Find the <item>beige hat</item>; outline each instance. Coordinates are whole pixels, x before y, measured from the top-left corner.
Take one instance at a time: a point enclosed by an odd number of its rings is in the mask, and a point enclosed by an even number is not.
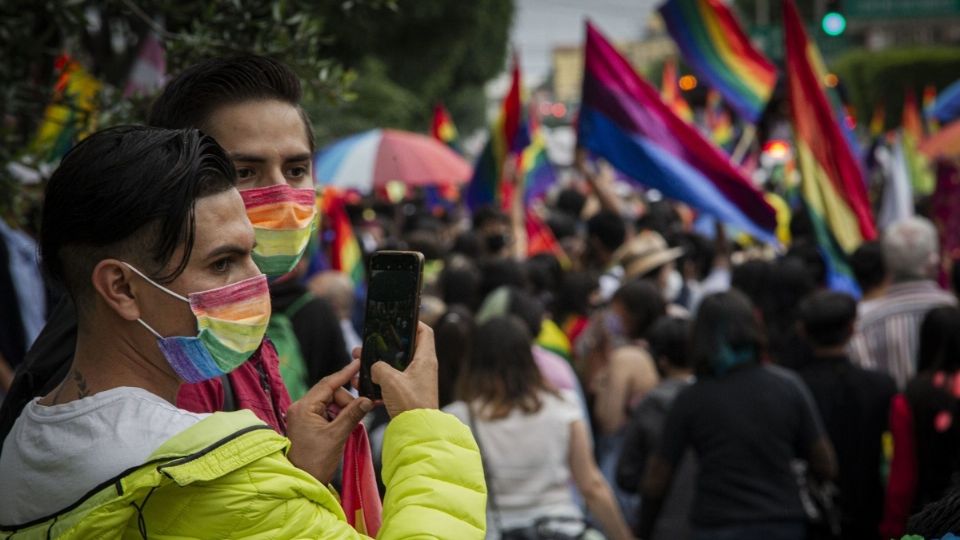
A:
[[[629,279],[641,276],[667,263],[675,260],[683,255],[684,251],[681,247],[670,248],[665,240],[659,233],[652,231],[644,231],[626,242],[614,255],[614,261],[624,269],[624,278]]]

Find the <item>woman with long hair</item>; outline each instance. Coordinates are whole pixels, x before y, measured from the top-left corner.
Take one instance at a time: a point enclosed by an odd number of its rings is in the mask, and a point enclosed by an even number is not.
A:
[[[649,461],[643,482],[643,500],[640,530],[642,539],[649,537],[663,499],[670,486],[673,474],[687,448],[693,448],[698,458],[697,491],[691,514],[694,540],[732,539],[801,540],[806,537],[805,515],[796,478],[790,463],[796,459],[807,460],[812,475],[825,481],[836,475],[835,457],[808,392],[799,378],[779,367],[763,364],[766,342],[761,324],[748,298],[735,290],[706,297],[700,306],[691,334],[690,354],[697,371],[698,381],[679,393],[668,416],[659,449]]]
[[[524,323],[513,316],[491,318],[479,327],[474,339],[472,351],[461,371],[457,388],[458,401],[444,409],[470,425],[479,443],[487,475],[488,495],[488,538],[520,538],[533,527],[563,526],[570,518],[581,519],[582,515],[570,490],[571,479],[586,501],[587,507],[611,539],[630,539],[630,533],[609,486],[601,474],[593,457],[588,431],[576,395],[568,390],[558,391],[546,383],[532,356],[530,335]]]

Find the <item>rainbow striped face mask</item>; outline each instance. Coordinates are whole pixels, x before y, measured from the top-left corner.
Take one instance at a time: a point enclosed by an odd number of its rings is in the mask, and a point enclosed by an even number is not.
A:
[[[318,217],[316,206],[316,191],[312,188],[293,188],[285,184],[240,191],[249,218],[254,228],[256,243],[253,253],[253,259],[262,272],[272,277],[287,273],[294,268],[307,248],[311,237],[317,231]]]
[[[245,362],[259,347],[266,331],[271,311],[270,297],[266,276],[262,274],[217,288],[182,296],[153,281],[133,266],[124,263],[132,270],[157,288],[178,299],[189,303],[192,311],[196,317],[199,331],[197,336],[179,336],[163,337],[140,318],[138,322],[157,337],[159,347],[168,362],[180,378],[187,383],[194,383],[214,378],[229,373]]]

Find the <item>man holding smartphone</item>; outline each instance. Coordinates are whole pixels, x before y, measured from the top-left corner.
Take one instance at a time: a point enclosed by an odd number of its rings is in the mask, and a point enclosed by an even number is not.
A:
[[[354,538],[360,535],[348,524],[334,494],[324,486],[328,473],[327,415],[334,406],[369,411],[374,404],[366,398],[355,399],[342,388],[357,371],[358,361],[322,381],[288,409],[288,440],[248,412],[194,414],[174,406],[181,383],[211,380],[244,364],[264,336],[270,308],[266,277],[254,262],[255,238],[228,156],[212,138],[195,131],[122,126],[93,134],[68,154],[47,187],[41,241],[44,263],[52,277],[62,281],[77,307],[78,335],[68,377],[49,394],[31,401],[13,427],[0,460],[0,532],[25,538],[188,537],[213,538]],[[372,367],[373,380],[383,388],[384,402],[393,419],[386,435],[384,478],[388,487],[380,538],[431,537],[483,538],[485,526],[485,491],[479,453],[468,427],[437,409],[437,363],[430,329],[421,324],[412,363],[401,373],[381,361]]]

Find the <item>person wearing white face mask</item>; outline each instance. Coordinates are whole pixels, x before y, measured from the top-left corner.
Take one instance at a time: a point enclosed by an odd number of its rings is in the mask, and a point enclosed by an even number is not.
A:
[[[683,248],[677,247],[671,248],[659,233],[649,230],[645,230],[626,242],[615,254],[614,258],[624,271],[623,283],[636,279],[644,279],[652,281],[660,290],[667,305],[669,315],[679,317],[689,317],[687,310],[675,302],[683,285],[683,278],[676,268],[675,261],[684,254]]]
[[[197,415],[175,406],[181,384],[209,380],[237,369],[260,345],[271,310],[266,278],[254,262],[255,235],[236,184],[235,170],[220,145],[198,131],[121,126],[92,135],[67,154],[47,186],[41,242],[42,259],[51,276],[63,282],[77,309],[77,343],[68,377],[52,392],[29,402],[6,439],[0,461],[0,534],[28,538],[200,537],[205,538],[348,538],[360,536],[347,522],[337,499],[324,485],[334,467],[322,427],[332,424],[327,414],[337,408],[348,419],[370,410],[374,404],[341,388],[358,370],[358,361],[314,386],[287,414],[288,438],[280,435],[249,411]],[[382,386],[385,405],[393,419],[386,435],[384,478],[388,488],[380,536],[397,538],[450,531],[458,538],[482,538],[484,530],[484,483],[478,452],[468,429],[453,417],[437,411],[436,359],[430,329],[421,325],[412,363],[402,373],[381,362],[373,367],[373,380]]]

